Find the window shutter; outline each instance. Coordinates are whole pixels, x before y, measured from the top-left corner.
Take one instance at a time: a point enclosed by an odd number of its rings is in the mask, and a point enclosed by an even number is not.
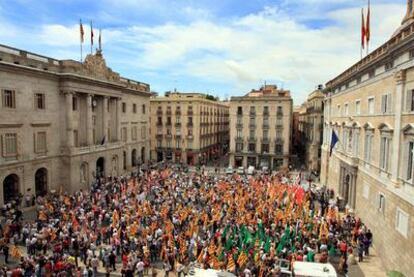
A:
[[[384,113],[386,112],[386,102],[387,98],[386,100],[387,95],[382,95],[381,108],[381,112]]]
[[[411,107],[412,91],[410,90],[408,90],[406,96],[406,110],[407,112],[411,111]]]
[[[1,144],[2,156],[5,157],[6,151],[5,146],[6,148],[5,144],[5,140],[4,135],[2,135],[0,136]]]
[[[391,113],[393,111],[392,104],[392,95],[393,94],[389,93],[387,99],[388,100],[387,107],[389,113]]]

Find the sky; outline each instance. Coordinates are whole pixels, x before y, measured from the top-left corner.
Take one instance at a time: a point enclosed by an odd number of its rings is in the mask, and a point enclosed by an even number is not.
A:
[[[0,43],[10,46],[59,59],[80,59],[79,19],[83,20],[85,33],[84,53],[90,53],[90,20],[94,24],[96,45],[98,29],[102,29],[103,54],[108,66],[125,77],[150,84],[152,90],[162,95],[165,91],[176,89],[183,92],[202,92],[225,98],[245,94],[254,88],[258,88],[266,82],[291,91],[295,106],[301,104],[318,84],[324,84],[348,68],[360,59],[361,8],[367,8],[367,0],[145,0],[100,0],[96,1],[78,0],[0,0]],[[400,25],[406,9],[406,0],[371,0],[371,50],[386,42]]]

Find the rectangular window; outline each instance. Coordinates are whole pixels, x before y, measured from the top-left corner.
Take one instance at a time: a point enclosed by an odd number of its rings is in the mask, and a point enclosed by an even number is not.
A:
[[[2,150],[3,157],[17,157],[17,134],[15,133],[7,133],[2,136],[3,141],[2,144]]]
[[[237,125],[242,125],[243,124],[242,121],[243,118],[241,117],[237,117]]]
[[[391,94],[384,94],[383,96],[382,94],[381,111],[383,113],[388,113],[392,112],[391,104],[392,106],[391,98]]]
[[[413,59],[414,57],[414,49],[413,49],[409,51],[409,55],[410,59]]]
[[[243,143],[236,143],[236,152],[241,152],[243,149]]]
[[[372,97],[368,99],[368,112],[370,115],[374,114],[374,98]]]
[[[193,126],[193,117],[188,117],[188,124],[191,126]]]
[[[283,145],[281,144],[276,144],[275,147],[275,152],[278,156],[279,155],[283,154]]]
[[[237,111],[237,115],[242,115],[243,114],[242,107],[240,106],[238,106]]]
[[[157,147],[160,148],[162,147],[162,140],[157,140]]]
[[[46,132],[37,132],[39,133],[35,134],[35,153],[43,153],[47,152],[46,134]]]
[[[75,96],[73,96],[72,101],[72,110],[75,111],[77,110],[78,106],[78,98]]]
[[[141,129],[141,139],[145,140],[146,138],[146,126],[142,126]]]
[[[133,128],[132,126],[131,133],[131,139],[134,141],[138,140],[137,139],[137,128],[135,125]]]
[[[3,90],[2,97],[3,103],[3,107],[6,108],[16,108],[15,91],[13,90]]]
[[[267,130],[263,130],[263,139],[268,139],[268,137],[269,131]]]
[[[371,161],[371,156],[372,138],[372,134],[367,134],[365,137],[365,143],[364,156],[364,160],[368,163],[372,162]]]
[[[269,107],[268,106],[264,106],[263,110],[263,114],[264,116],[268,116],[269,114]]]
[[[145,114],[146,112],[146,106],[144,103],[142,106],[142,114]]]
[[[354,136],[353,143],[353,152],[354,156],[358,157],[359,155],[359,141],[360,137],[359,132],[354,132],[353,135]]]
[[[269,144],[262,144],[262,153],[269,153]]]
[[[127,140],[127,128],[125,127],[123,127],[121,133],[121,140],[124,142],[128,141]]]
[[[36,93],[35,96],[35,102],[36,108],[41,110],[45,109],[45,94],[40,93]]]
[[[242,130],[241,129],[237,129],[236,134],[236,138],[242,138]]]
[[[407,91],[406,102],[406,110],[409,112],[413,112],[414,110],[414,90],[409,90]]]
[[[378,210],[379,212],[384,213],[385,211],[385,198],[384,194],[380,193],[379,192],[378,199]]]
[[[349,108],[348,104],[345,104],[344,108],[345,116],[348,116],[349,114]]]
[[[137,113],[137,108],[136,104],[133,104],[133,110],[132,108],[133,112],[133,113]]]
[[[255,152],[256,150],[256,144],[252,143],[251,142],[248,146],[249,153],[250,152]]]
[[[360,115],[361,113],[360,100],[357,100],[355,103],[355,113],[356,115]]]
[[[408,237],[409,216],[410,215],[399,208],[397,208],[396,215],[396,230],[400,233],[406,238]]]
[[[337,105],[337,116],[341,116],[341,106],[339,105]]]
[[[255,139],[255,130],[254,129],[250,129],[249,132],[249,138],[253,139],[254,137]]]
[[[414,146],[414,142],[410,142],[408,143],[407,156],[407,174],[406,178],[407,180],[411,180],[413,176],[413,168]]]
[[[79,131],[75,130],[73,132],[74,145],[75,147],[79,147],[78,132]]]
[[[124,102],[122,102],[122,112],[125,113],[126,113],[126,103]]]
[[[389,163],[391,143],[390,144],[391,139],[387,137],[381,137],[380,154],[380,168],[386,171],[389,169]]]

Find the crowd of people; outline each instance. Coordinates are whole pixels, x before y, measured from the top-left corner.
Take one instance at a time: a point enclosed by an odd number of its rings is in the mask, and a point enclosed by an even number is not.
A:
[[[330,192],[306,190],[297,182],[286,182],[290,176],[273,175],[239,176],[223,176],[183,172],[166,168],[145,171],[128,177],[98,178],[89,190],[81,190],[72,194],[61,192],[52,193],[37,199],[37,219],[32,221],[25,220],[16,202],[6,204],[2,211],[3,218],[0,229],[1,247],[5,263],[0,272],[1,276],[96,276],[98,271],[109,276],[114,272],[119,272],[124,276],[141,276],[154,272],[153,267],[160,269],[168,276],[171,271],[178,276],[187,276],[194,266],[206,269],[224,270],[239,276],[281,276],[284,261],[290,264],[296,261],[327,263],[340,256],[339,271],[346,272],[348,263],[352,263],[355,249],[360,260],[368,253],[372,238],[372,234],[357,217],[348,214],[340,215]],[[15,262],[10,267],[10,255]]]

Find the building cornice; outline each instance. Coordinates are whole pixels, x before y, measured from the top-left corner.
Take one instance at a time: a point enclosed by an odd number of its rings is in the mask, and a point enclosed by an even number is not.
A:
[[[391,57],[396,56],[396,53],[405,47],[412,47],[414,40],[414,22],[403,28],[396,34],[386,42],[361,60],[333,79],[326,83],[327,90],[334,88],[334,87],[341,86],[352,79],[356,77],[366,73],[375,65],[381,64],[387,61]]]

